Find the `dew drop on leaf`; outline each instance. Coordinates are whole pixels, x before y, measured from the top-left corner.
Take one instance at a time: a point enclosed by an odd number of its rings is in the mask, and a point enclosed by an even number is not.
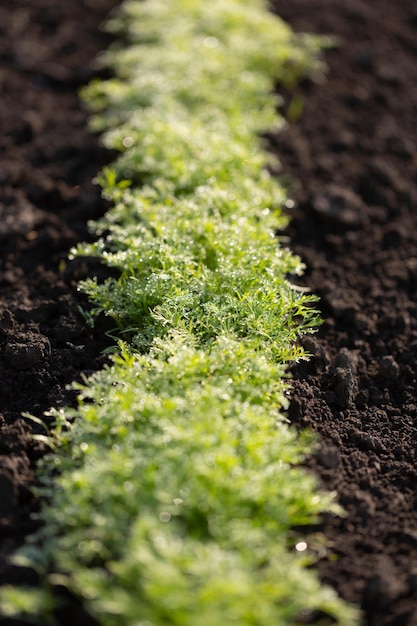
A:
[[[122,143],[125,148],[129,148],[133,146],[134,143],[134,139],[130,136],[128,136],[123,139]]]
[[[207,48],[216,48],[218,45],[218,39],[215,37],[209,36],[211,37],[206,37],[203,42],[203,45]]]

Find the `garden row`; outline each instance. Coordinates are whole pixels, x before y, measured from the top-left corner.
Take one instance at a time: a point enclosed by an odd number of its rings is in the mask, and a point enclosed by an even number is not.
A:
[[[274,165],[262,145],[261,133],[281,123],[273,90],[275,81],[291,87],[303,75],[322,71],[320,55],[325,39],[296,36],[258,0],[215,0],[208,5],[201,0],[129,1],[108,26],[120,43],[102,57],[114,78],[92,83],[83,94],[93,114],[92,129],[103,134],[105,145],[121,153],[114,163],[97,177],[113,207],[103,219],[91,225],[98,240],[78,247],[72,254],[97,257],[110,268],[112,277],[100,284],[93,278],[80,285],[101,312],[113,318],[118,339],[111,365],[78,386],[79,408],[53,412],[57,425],[48,438],[55,451],[43,463],[44,527],[17,559],[35,566],[45,584],[41,591],[4,589],[3,610],[11,614],[19,610],[45,623],[54,615],[54,587],[67,588],[103,626],[152,625],[215,626],[221,624],[272,626],[302,623],[318,610],[346,626],[357,623],[357,612],[320,583],[309,567],[322,540],[293,530],[311,525],[324,510],[338,512],[331,495],[319,492],[314,479],[299,466],[314,442],[308,432],[300,435],[288,426],[284,415],[289,387],[287,364],[306,356],[296,342],[303,334],[314,332],[319,322],[314,306],[315,298],[293,287],[287,277],[302,272],[300,260],[276,241],[275,231],[286,224],[282,211],[288,198],[271,173]]]

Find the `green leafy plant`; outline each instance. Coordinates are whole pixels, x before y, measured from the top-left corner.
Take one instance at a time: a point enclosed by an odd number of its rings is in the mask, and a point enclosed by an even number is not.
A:
[[[103,133],[103,142],[121,155],[96,178],[114,207],[91,228],[97,235],[96,243],[80,245],[72,254],[95,256],[120,274],[100,284],[93,277],[81,285],[99,311],[113,318],[120,341],[111,365],[78,386],[78,409],[55,411],[55,439],[60,453],[48,456],[43,468],[44,526],[34,542],[18,558],[37,567],[45,588],[23,603],[16,589],[5,590],[2,607],[36,616],[45,624],[51,616],[51,593],[56,585],[70,589],[103,626],[287,626],[305,621],[314,611],[321,610],[323,625],[332,620],[343,626],[357,624],[357,611],[339,600],[334,592],[320,584],[310,567],[318,539],[297,534],[294,529],[313,524],[324,510],[340,513],[331,495],[319,492],[314,479],[299,466],[314,444],[310,433],[297,434],[287,423],[288,363],[306,356],[296,343],[301,334],[314,332],[319,322],[313,296],[294,290],[287,277],[303,270],[300,260],[279,244],[274,231],[286,223],[281,211],[287,197],[268,169],[271,160],[262,148],[261,131],[281,123],[272,91],[276,79],[290,85],[307,72],[322,71],[318,54],[324,40],[296,36],[258,0],[150,0],[126,2],[108,27],[124,42],[106,53],[103,60],[114,72],[113,79],[93,82],[83,93],[93,113],[92,129]]]

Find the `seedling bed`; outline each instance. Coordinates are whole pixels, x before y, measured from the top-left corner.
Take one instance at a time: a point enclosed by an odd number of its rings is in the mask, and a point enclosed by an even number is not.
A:
[[[288,230],[293,248],[309,266],[302,283],[321,296],[325,323],[318,335],[305,341],[305,347],[316,357],[294,369],[294,395],[289,414],[292,422],[320,433],[322,445],[318,455],[307,462],[328,488],[337,490],[348,517],[331,519],[323,526],[330,546],[317,565],[324,581],[331,583],[343,597],[364,607],[364,624],[411,626],[416,618],[417,587],[415,583],[417,478],[415,467],[416,236],[417,152],[414,127],[417,80],[415,38],[417,14],[411,1],[333,2],[326,0],[280,0],[276,8],[297,30],[339,34],[342,44],[328,54],[329,76],[323,85],[307,83],[295,93],[286,94],[290,129],[271,139],[292,187],[294,220]],[[34,466],[45,449],[41,440],[29,440],[30,423],[20,417],[22,411],[40,415],[46,408],[72,403],[73,395],[65,389],[68,383],[103,366],[103,326],[91,331],[76,311],[83,302],[75,292],[75,282],[93,271],[82,262],[65,265],[69,247],[87,238],[86,221],[100,215],[104,204],[90,181],[108,157],[85,128],[85,116],[79,109],[74,89],[92,77],[91,61],[108,41],[96,28],[114,3],[109,1],[51,3],[33,0],[0,8],[1,40],[3,97],[0,106],[2,124],[0,176],[2,180],[0,334],[1,443],[1,486],[0,515],[2,527],[0,582],[14,584],[33,580],[33,573],[10,566],[5,559],[36,526],[28,517],[37,505],[28,488],[34,483]],[[90,623],[77,604],[68,604],[60,623]],[[298,120],[299,102],[305,105]]]

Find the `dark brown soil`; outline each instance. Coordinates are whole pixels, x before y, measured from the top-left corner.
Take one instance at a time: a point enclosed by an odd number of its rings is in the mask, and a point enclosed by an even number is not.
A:
[[[99,192],[90,182],[108,156],[86,129],[86,114],[81,110],[76,89],[94,75],[93,58],[109,43],[97,27],[115,4],[116,0],[9,0],[0,4],[0,584],[32,579],[31,573],[13,567],[6,559],[37,525],[30,516],[37,508],[37,502],[29,489],[35,482],[34,467],[45,447],[31,438],[32,434],[46,434],[44,430],[23,417],[23,411],[42,418],[44,410],[73,402],[72,394],[65,387],[81,375],[103,366],[103,327],[92,333],[77,309],[86,304],[76,292],[76,281],[88,271],[84,263],[67,263],[69,247],[88,237],[86,221],[101,214],[104,208]]]
[[[326,321],[318,334],[304,343],[315,356],[310,363],[296,366],[290,417],[296,425],[315,429],[322,443],[317,457],[309,462],[326,488],[336,489],[348,516],[328,519],[324,527],[330,550],[318,563],[321,576],[345,598],[362,605],[366,626],[417,626],[417,423],[416,373],[417,363],[417,150],[417,7],[413,0],[275,0],[276,10],[298,30],[340,35],[341,45],[328,53],[329,74],[326,84],[306,83],[297,91],[295,103],[306,101],[301,118],[270,142],[279,155],[296,204],[289,232],[293,248],[309,266],[302,283],[321,296],[321,307]],[[38,506],[29,488],[35,482],[34,466],[45,449],[29,435],[44,432],[20,415],[25,411],[41,417],[45,410],[74,401],[66,385],[84,373],[102,366],[103,326],[92,332],[77,310],[84,303],[76,292],[76,281],[92,268],[66,261],[70,246],[87,238],[86,221],[101,214],[105,208],[91,180],[108,157],[86,129],[86,115],[82,111],[75,91],[95,73],[93,58],[108,42],[97,26],[117,0],[13,0],[0,4],[0,540],[0,584],[32,579],[32,574],[13,567],[6,559],[36,526],[30,515]],[[60,617],[60,625],[88,623],[80,612]],[[286,94],[285,111],[294,112],[294,94]],[[19,624],[0,618],[1,624]]]
[[[299,31],[337,34],[341,45],[327,55],[329,71],[326,85],[305,84],[296,97],[306,99],[302,117],[273,142],[281,159],[284,175],[291,177],[296,206],[290,232],[292,247],[309,266],[303,282],[322,297],[321,308],[326,322],[317,336],[304,342],[315,357],[310,364],[301,364],[293,370],[295,379],[290,415],[296,425],[310,427],[320,435],[322,446],[317,458],[311,463],[326,487],[336,490],[347,513],[346,519],[330,519],[324,528],[332,549],[319,561],[319,571],[325,581],[333,585],[344,598],[360,604],[364,611],[364,624],[371,626],[417,625],[417,389],[417,4],[410,0],[276,0],[277,11]]]

